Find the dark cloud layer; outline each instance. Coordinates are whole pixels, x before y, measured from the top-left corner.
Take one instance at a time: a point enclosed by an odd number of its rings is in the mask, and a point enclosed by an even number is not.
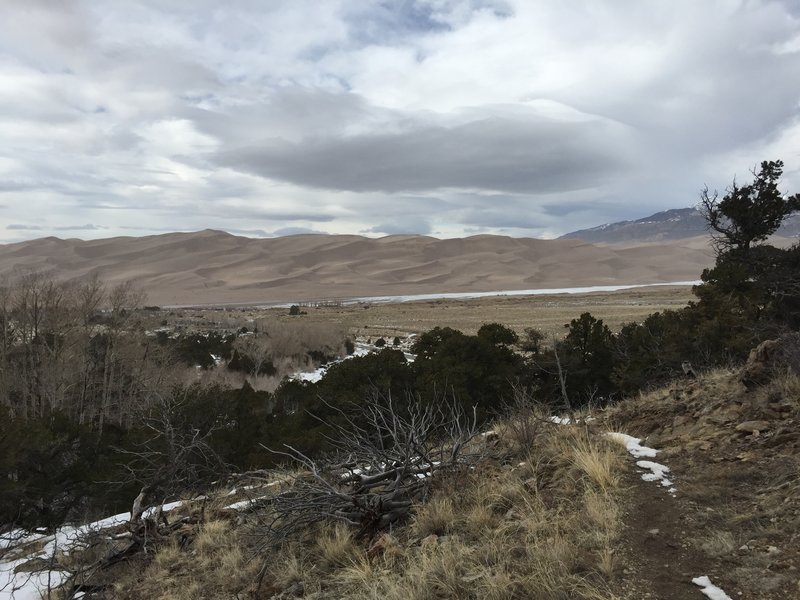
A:
[[[489,117],[450,127],[430,125],[390,134],[375,133],[341,138],[311,138],[296,142],[266,141],[256,146],[224,151],[217,159],[219,164],[304,186],[360,192],[401,192],[459,188],[532,194],[567,191],[600,185],[605,180],[616,177],[629,165],[626,148],[621,142],[626,137],[621,128],[599,121],[569,123],[533,117]]]

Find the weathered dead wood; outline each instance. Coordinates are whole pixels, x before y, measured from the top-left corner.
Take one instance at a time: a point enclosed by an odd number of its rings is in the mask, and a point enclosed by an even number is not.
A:
[[[327,404],[337,418],[324,422],[332,433],[325,437],[335,451],[326,459],[314,459],[292,446],[270,451],[288,458],[303,469],[303,475],[294,479],[287,489],[272,497],[272,519],[267,523],[268,539],[271,544],[282,543],[294,533],[320,521],[330,520],[343,522],[357,528],[356,537],[371,537],[408,516],[415,502],[423,501],[427,497],[431,484],[440,474],[454,471],[478,457],[466,452],[467,444],[477,435],[475,410],[468,416],[456,402],[443,400],[432,404],[424,404],[417,398],[409,398],[399,407],[389,396],[374,392],[365,404],[352,412]]]

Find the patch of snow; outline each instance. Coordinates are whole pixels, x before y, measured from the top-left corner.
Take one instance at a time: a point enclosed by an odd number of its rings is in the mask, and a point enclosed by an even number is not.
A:
[[[375,346],[356,342],[354,352],[350,355],[345,356],[332,362],[321,366],[314,370],[309,372],[298,372],[289,376],[290,380],[315,383],[321,380],[325,375],[328,369],[332,366],[352,358],[365,356],[380,349]],[[409,363],[413,362],[416,356],[412,354],[404,352],[406,359]]]
[[[49,597],[48,591],[56,588],[64,582],[68,574],[60,571],[28,572],[14,573],[14,569],[30,560],[26,558],[21,560],[0,563],[0,600],[38,600]]]
[[[624,445],[630,454],[637,458],[652,458],[656,456],[658,451],[656,449],[641,445],[641,439],[619,432],[608,432],[606,435],[615,441]]]
[[[20,529],[16,529],[5,533],[0,534],[0,550],[22,545],[44,538],[45,534],[38,532],[27,532]]]
[[[301,372],[291,376],[290,379],[299,381],[304,382],[308,382],[315,383],[321,380],[327,370],[327,367],[322,367],[310,372]]]
[[[89,534],[114,527],[128,522],[132,515],[128,512],[101,519],[92,523],[79,526],[65,526],[58,529],[54,534],[47,536],[36,533],[14,538],[10,537],[15,531],[5,535],[0,540],[4,548],[19,547],[30,541],[47,541],[40,551],[9,561],[0,560],[0,600],[40,600],[48,591],[62,584],[68,574],[60,571],[23,572],[15,573],[16,568],[34,559],[49,559],[59,552],[69,552],[77,547]],[[182,505],[182,500],[165,504],[161,508],[163,512],[168,512]],[[160,507],[152,507],[143,512],[143,516],[153,516]]]
[[[260,485],[246,485],[239,488],[234,487],[225,495],[229,496],[234,495],[242,491],[247,491],[266,486]]]
[[[703,282],[697,280],[692,281],[683,281],[641,284],[606,285],[560,288],[545,288],[514,290],[499,290],[484,292],[449,292],[409,295],[375,296],[337,299],[340,305],[379,303],[395,303],[443,299],[463,299],[482,298],[498,296],[521,296],[567,294],[579,294],[595,292],[611,292],[643,287],[684,286],[695,286]],[[289,308],[293,303],[268,303],[256,305],[256,308]],[[162,308],[185,308],[190,305],[167,305]]]
[[[674,496],[677,490],[673,485],[673,482],[666,476],[670,471],[669,467],[656,462],[640,460],[636,463],[638,467],[650,471],[649,473],[642,473],[641,478],[645,481],[657,481],[664,487],[669,488],[668,492]]]
[[[668,488],[667,491],[674,496],[677,491],[672,482],[666,475],[671,471],[668,467],[662,464],[645,460],[638,460],[636,464],[640,468],[647,470],[648,472],[641,475],[643,481],[657,481],[664,487]],[[637,459],[642,458],[654,458],[657,454],[659,450],[641,445],[641,439],[619,432],[607,432],[606,435],[615,441],[625,446],[628,452]]]
[[[681,281],[665,283],[614,285],[603,285],[579,287],[514,290],[503,290],[484,292],[463,292],[386,296],[364,297],[351,299],[343,302],[343,304],[360,303],[388,303],[443,299],[466,299],[499,296],[519,296],[565,294],[578,294],[594,292],[607,292],[618,291],[642,287],[677,286],[699,285],[701,281]]]
[[[709,600],[732,600],[722,589],[712,584],[708,576],[700,576],[692,579],[692,583],[701,587],[701,592],[709,598]]]
[[[345,472],[341,473],[340,478],[342,480],[349,480],[353,478],[353,476],[358,476],[362,475],[366,472],[370,472],[372,470],[371,466],[367,465],[362,468],[358,467],[349,468]]]
[[[169,512],[183,505],[185,503],[182,501],[177,501],[173,502],[167,503],[160,507],[162,512]],[[143,517],[147,518],[151,517],[155,515],[159,509],[159,507],[151,507],[143,512]]]
[[[242,500],[229,505],[224,507],[224,509],[238,511],[250,508],[252,506],[260,501],[265,499],[270,496],[261,496],[255,498]]]
[[[573,418],[569,416],[559,416],[555,415],[549,417],[549,420],[555,424],[564,425],[584,423],[588,423],[595,420],[595,417],[589,416],[582,418],[575,418],[573,421]]]

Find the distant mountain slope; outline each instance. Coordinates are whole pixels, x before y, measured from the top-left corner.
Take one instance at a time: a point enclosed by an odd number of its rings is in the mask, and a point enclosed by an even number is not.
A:
[[[194,233],[175,233],[137,238],[125,237],[85,241],[52,237],[0,246],[0,278],[6,280],[19,270],[45,270],[62,279],[79,279],[95,271],[110,284],[133,279],[148,292],[150,302],[158,304],[262,303],[384,295],[490,291],[501,290],[667,282],[698,279],[701,269],[713,262],[705,240],[687,240],[680,243],[621,247],[595,246],[579,240],[543,240],[484,235],[458,239],[439,239],[423,236],[391,236],[375,239],[352,235],[303,235],[264,239],[240,237],[217,231],[208,230]]]
[[[684,239],[699,236],[707,235],[705,220],[696,208],[682,208],[663,211],[641,219],[607,224],[592,228],[573,232],[563,235],[558,239],[578,239],[594,243],[653,242]],[[791,216],[778,232],[779,236],[792,237],[800,236],[800,215]]]

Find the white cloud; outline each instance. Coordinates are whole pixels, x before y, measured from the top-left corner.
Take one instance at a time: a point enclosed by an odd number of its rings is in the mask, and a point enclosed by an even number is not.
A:
[[[693,204],[703,184],[722,187],[762,159],[784,159],[787,190],[800,186],[799,122],[800,16],[792,3],[763,0],[645,1],[410,0],[402,2],[321,1],[141,2],[116,3],[19,0],[0,4],[0,240],[10,241],[67,231],[86,237],[210,228],[261,235],[306,231],[380,234],[407,230],[448,236],[473,231],[549,236],[615,219],[641,217],[652,211]]]

